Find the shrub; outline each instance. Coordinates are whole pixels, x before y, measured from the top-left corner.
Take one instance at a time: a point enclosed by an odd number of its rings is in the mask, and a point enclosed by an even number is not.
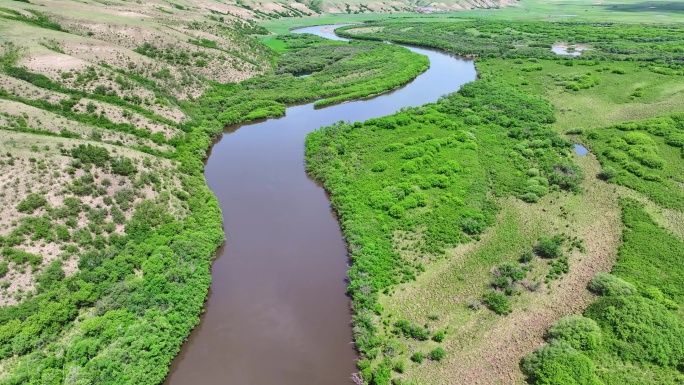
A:
[[[57,282],[61,280],[65,277],[65,273],[62,268],[62,261],[58,259],[54,260],[44,269],[43,273],[36,276],[36,281],[40,284],[39,291],[44,291],[50,288]]]
[[[610,343],[617,347],[615,351],[624,360],[643,363],[652,363],[662,366],[675,367],[684,357],[684,325],[678,316],[669,311],[665,306],[654,301],[637,295],[623,296],[602,297],[587,308],[585,316],[594,319],[602,329],[605,341]]]
[[[581,169],[576,165],[568,161],[561,161],[563,162],[556,163],[549,174],[549,181],[553,184],[557,185],[563,189],[572,190],[576,189],[584,178],[584,175]]]
[[[406,364],[404,360],[399,360],[395,362],[393,366],[393,370],[398,373],[404,373]]]
[[[432,338],[433,341],[440,343],[444,340],[446,333],[446,331],[442,330],[436,331]]]
[[[131,159],[121,157],[121,158],[114,159],[111,163],[111,169],[113,173],[124,176],[128,176],[137,172],[137,168],[132,163]]]
[[[521,197],[522,200],[529,203],[537,203],[540,199],[540,197],[536,194],[532,192],[528,192]]]
[[[47,201],[43,196],[35,193],[27,194],[27,197],[22,200],[17,206],[17,210],[20,212],[30,214],[34,212],[37,209],[46,205]]]
[[[602,335],[601,330],[597,323],[592,319],[577,315],[573,315],[564,317],[557,321],[548,331],[549,336],[554,339],[563,341],[567,343],[575,349],[583,351],[594,351],[600,346],[602,339]]]
[[[509,300],[505,294],[497,291],[491,291],[485,294],[484,299],[485,304],[493,311],[498,314],[503,315],[511,314],[512,310]]]
[[[597,273],[588,284],[588,289],[597,294],[607,296],[632,295],[637,293],[637,289],[631,283],[627,282],[620,278],[608,273]]]
[[[446,356],[446,352],[443,348],[439,347],[437,347],[429,352],[428,356],[430,360],[436,361],[440,361]]]
[[[77,147],[71,150],[71,156],[79,160],[85,164],[93,164],[99,167],[103,167],[110,159],[110,156],[108,150],[104,148],[90,145],[91,144],[85,145],[82,144]]]
[[[527,192],[535,195],[539,197],[546,195],[548,192],[548,188],[544,186],[540,185],[535,185],[533,184],[526,187]],[[526,198],[524,194],[523,199]]]
[[[468,115],[464,120],[465,123],[469,125],[473,126],[481,124],[481,118],[477,115]]]
[[[618,171],[614,168],[610,166],[604,166],[599,176],[602,179],[608,181],[618,176]]]
[[[0,278],[4,278],[8,272],[9,270],[8,263],[5,261],[1,262],[0,263]]]
[[[37,268],[41,264],[43,260],[42,256],[35,254],[29,253],[22,250],[16,249],[10,247],[6,247],[2,249],[2,255],[8,259],[18,264],[23,264],[29,262],[33,268]]]
[[[520,257],[519,260],[520,263],[528,263],[532,261],[534,256],[533,253],[528,251],[528,252],[523,253]]]
[[[631,145],[636,145],[655,146],[655,143],[648,134],[640,132],[629,132],[622,138]]]
[[[677,147],[684,148],[684,133],[681,133],[677,132],[679,133],[674,133],[669,135],[666,140],[666,143],[671,146]]]
[[[405,210],[402,206],[398,205],[392,205],[394,206],[390,207],[389,212],[388,212],[390,216],[397,219],[402,218],[405,214]]]
[[[416,352],[410,357],[411,361],[418,363],[422,363],[424,359],[424,354],[421,352]]]
[[[405,320],[400,320],[395,323],[396,330],[402,334],[406,337],[408,337],[423,341],[427,340],[429,337],[429,331],[426,329],[416,325],[414,325],[409,322]]]
[[[385,161],[377,161],[379,162],[375,162],[371,167],[371,171],[376,172],[381,172],[385,171],[388,167],[388,163]]]
[[[594,373],[594,363],[590,358],[579,352],[566,343],[561,341],[552,341],[526,357],[521,364],[521,368],[532,384],[557,385],[566,385],[570,384],[579,385],[601,385],[602,383]]]
[[[561,247],[563,242],[562,236],[558,236],[551,237],[541,237],[535,247],[535,252],[540,256],[544,258],[556,258],[562,255],[562,251]]]

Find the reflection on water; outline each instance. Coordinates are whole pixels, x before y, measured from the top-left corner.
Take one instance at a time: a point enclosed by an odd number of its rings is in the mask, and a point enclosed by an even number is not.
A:
[[[571,47],[559,45],[554,45],[551,49],[553,52],[559,55],[564,55],[576,57],[581,55],[584,50],[586,50],[586,48],[580,47]]]

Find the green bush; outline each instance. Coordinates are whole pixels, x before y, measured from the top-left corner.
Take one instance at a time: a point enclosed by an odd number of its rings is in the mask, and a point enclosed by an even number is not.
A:
[[[588,289],[597,294],[606,296],[623,295],[630,295],[638,293],[636,287],[620,278],[608,273],[597,273],[588,284]]]
[[[679,364],[684,357],[684,324],[680,318],[669,311],[665,306],[654,301],[637,295],[623,296],[602,297],[587,308],[585,316],[594,319],[602,329],[605,341],[613,344],[615,353],[623,359],[628,361],[653,364],[673,367]]]
[[[532,192],[529,192],[522,195],[521,199],[526,202],[531,203],[537,203],[540,199],[540,197],[536,194]]]
[[[133,163],[130,158],[119,157],[111,161],[111,169],[114,174],[125,176],[129,176],[136,173],[137,169]]]
[[[595,352],[601,344],[602,340],[602,333],[600,328],[596,322],[592,319],[577,315],[563,317],[557,321],[548,331],[550,338],[563,341],[567,343],[575,349],[586,352]]]
[[[399,360],[395,362],[393,366],[393,370],[398,373],[404,373],[406,369],[406,364],[404,360]]]
[[[422,341],[426,341],[429,337],[429,331],[426,329],[417,325],[412,324],[405,320],[399,320],[394,324],[395,328],[395,332],[400,333],[406,337],[413,338]]]
[[[446,352],[443,348],[439,347],[437,347],[429,352],[428,356],[430,360],[436,361],[440,361],[446,356]]]
[[[48,204],[46,198],[41,195],[35,193],[31,193],[26,196],[17,206],[17,210],[20,212],[30,214],[39,208]]]
[[[65,273],[62,268],[62,260],[56,259],[51,262],[44,270],[42,273],[36,276],[36,280],[39,285],[38,292],[43,292],[51,288],[56,282],[60,281],[65,278]]]
[[[564,241],[562,236],[557,235],[552,237],[540,237],[535,247],[535,252],[540,256],[544,258],[556,258],[562,256],[562,249],[561,247]]]
[[[110,155],[108,150],[102,147],[94,146],[89,144],[85,145],[81,144],[79,146],[71,150],[71,156],[79,160],[84,164],[93,164],[99,167],[104,167],[110,159]]]
[[[505,294],[497,291],[490,291],[485,294],[484,299],[484,303],[493,311],[498,314],[503,315],[507,315],[512,312],[512,308],[508,299]]]
[[[385,161],[377,161],[379,162],[375,162],[371,167],[371,171],[376,172],[381,172],[385,171],[388,167],[388,163]]]
[[[574,349],[568,344],[562,341],[552,341],[548,344],[543,346],[530,355],[526,356],[521,365],[521,369],[528,379],[531,384],[548,385],[601,385],[603,384],[595,374],[594,363],[590,358]]]
[[[425,357],[423,353],[421,352],[415,352],[410,358],[412,362],[419,363],[419,364],[423,362]]]
[[[576,190],[584,177],[582,170],[575,164],[568,161],[564,161],[554,164],[549,173],[549,182],[558,186],[563,189],[570,190]]]
[[[446,331],[442,330],[438,330],[432,337],[432,340],[439,343],[443,342],[443,339],[444,341],[446,335]]]
[[[618,171],[614,168],[610,166],[607,166],[603,167],[601,172],[599,176],[604,180],[608,181],[618,176]]]

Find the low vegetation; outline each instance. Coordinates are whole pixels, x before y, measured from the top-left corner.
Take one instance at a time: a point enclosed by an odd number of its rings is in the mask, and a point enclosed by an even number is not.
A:
[[[601,384],[621,383],[628,384],[677,384],[681,377],[678,367],[684,357],[684,346],[682,342],[684,322],[678,312],[683,300],[678,282],[680,266],[679,259],[684,251],[684,241],[657,224],[644,209],[643,205],[633,199],[625,198],[621,202],[623,223],[625,228],[617,262],[611,274],[599,273],[589,282],[589,289],[601,296],[585,310],[584,315],[560,319],[548,332],[549,343],[524,359],[522,368],[531,383],[538,384],[582,383]]]
[[[684,211],[682,189],[684,53],[681,26],[481,19],[438,22],[396,18],[342,28],[338,33],[367,41],[333,42],[308,35],[263,36],[264,46],[253,36],[269,34],[253,21],[298,17],[334,10],[349,14],[407,11],[406,5],[320,2],[207,4],[193,2],[128,4],[126,13],[118,5],[79,3],[79,11],[16,0],[0,8],[0,42],[0,368],[0,384],[118,383],[159,384],[200,314],[209,288],[211,257],[223,239],[220,208],[202,176],[204,158],[213,138],[228,124],[283,115],[287,104],[315,100],[317,107],[367,97],[399,87],[429,67],[428,59],[385,41],[418,44],[477,59],[479,79],[434,103],[363,122],[341,122],[312,133],[306,140],[306,170],[328,190],[349,247],[354,340],[360,355],[358,381],[381,384],[527,381],[534,384],[680,384],[684,349],[682,261],[684,246],[677,220]],[[574,141],[586,145],[592,154],[582,160],[572,153]],[[577,56],[555,54],[553,46],[582,53]],[[517,17],[526,7],[503,12]],[[630,0],[615,9],[624,14]]]
[[[216,85],[199,99],[199,103],[205,115],[209,111],[222,111],[217,118],[224,126],[250,120],[285,115],[285,104],[317,100],[315,106],[320,107],[344,101],[372,96],[400,86],[411,80],[429,67],[428,57],[413,53],[403,47],[378,43],[353,42],[349,43],[328,41],[313,35],[284,35],[280,37],[289,51],[278,60],[276,74],[252,79],[236,85]]]
[[[594,239],[589,246],[572,231],[567,236],[560,227],[541,231],[533,242],[528,238],[517,255],[508,250],[490,261],[487,277],[463,270],[468,279],[484,284],[463,305],[479,313],[482,304],[499,315],[521,320],[515,304],[533,304],[525,310],[542,312],[535,292],[543,282],[549,291],[572,284],[581,293],[576,302],[585,306],[592,300],[589,291],[602,297],[583,314],[560,319],[548,332],[546,344],[523,361],[521,369],[531,384],[669,383],[678,378],[675,362],[680,359],[676,342],[680,320],[676,266],[666,264],[660,255],[676,255],[681,239],[668,231],[674,224],[668,219],[680,211],[682,150],[678,143],[681,75],[679,71],[684,59],[678,53],[682,43],[678,25],[661,34],[661,26],[611,24],[617,35],[606,38],[603,24],[469,20],[455,23],[410,22],[395,20],[345,27],[337,32],[350,37],[425,45],[457,54],[476,56],[480,86],[492,81],[527,95],[538,95],[551,102],[553,119],[543,122],[550,136],[554,131],[585,144],[603,166],[578,168],[561,158],[550,167],[537,164],[498,174],[488,171],[489,194],[496,206],[501,207],[501,197],[511,194],[532,205],[551,206],[549,199],[565,201],[568,192],[587,193],[587,186],[605,196],[628,195],[648,204],[648,213],[630,198],[620,201],[626,230],[613,273],[600,273],[591,279],[582,255],[598,249]],[[413,262],[416,276],[425,270],[426,282],[446,282],[435,278],[438,258],[430,257],[444,252],[452,258],[463,258],[449,248],[465,241],[473,242],[488,234],[481,231],[496,222],[489,218],[479,232],[470,233],[460,226],[466,236],[453,243],[442,243],[429,237],[434,225],[424,215],[433,213],[457,226],[463,222],[428,205],[424,211],[399,210],[389,202],[385,208],[372,206],[371,196],[395,184],[392,169],[405,170],[390,155],[374,159],[385,139],[400,151],[409,146],[394,138],[403,127],[385,131],[374,121],[347,126],[341,125],[311,135],[308,146],[330,148],[327,158],[318,159],[307,153],[312,174],[324,181],[343,220],[343,229],[348,236],[353,262],[350,290],[354,303],[355,338],[365,359],[360,372],[369,383],[385,384],[387,357],[404,361],[410,356],[415,364],[432,348],[411,334],[387,334],[396,311],[411,325],[422,325],[425,314],[406,317],[407,311],[424,307],[403,302],[422,292],[424,283],[413,283],[413,275],[402,272]],[[518,167],[516,153],[533,158],[541,153],[538,141],[517,136],[516,124],[500,120],[496,123],[509,134],[497,144],[514,150],[502,154],[513,168]],[[423,363],[405,367],[393,380],[398,383],[429,378],[436,383],[449,383],[451,378]],[[471,128],[480,151],[489,151],[480,133],[488,117],[478,114],[478,103],[469,100],[463,104],[477,113],[448,119]],[[469,345],[475,352],[465,350],[464,361],[498,343],[493,341],[466,342],[447,329],[445,351],[460,352]],[[469,331],[474,340],[487,333],[463,323],[474,318],[461,315],[461,310],[451,310],[449,327]],[[464,201],[471,210],[483,199],[473,196],[478,174],[471,174],[467,183],[456,182],[470,194]],[[561,206],[566,231],[580,229],[589,224],[572,219],[575,210]],[[616,244],[607,241],[601,256],[588,256],[609,267]],[[583,48],[580,56],[559,55],[551,51],[552,45]],[[466,155],[448,154],[439,164],[457,159],[463,170],[476,168],[465,164]],[[394,281],[373,279],[389,268],[374,270],[374,266],[392,266]],[[666,324],[673,334],[652,334],[645,325]],[[454,309],[443,293],[430,295],[436,305]],[[383,237],[388,251],[387,263],[377,260]],[[384,346],[394,344],[397,338],[404,347],[387,355]],[[499,112],[495,92],[489,91],[490,111]],[[365,173],[372,175],[377,186],[366,191]],[[629,317],[640,320],[645,326],[623,326]],[[445,322],[427,322],[423,327],[437,331]],[[634,228],[651,235],[636,242]],[[522,356],[520,352],[504,365],[514,367]],[[459,92],[460,97],[473,97],[468,85]],[[506,322],[484,321],[499,331]],[[585,171],[597,181],[581,183]],[[668,213],[657,215],[658,224],[648,216],[655,211]],[[378,305],[366,298],[378,291]],[[321,173],[323,162],[335,165]],[[584,266],[575,275],[572,263]],[[514,180],[525,176],[529,179],[517,185]],[[452,262],[463,269],[471,264]],[[536,321],[552,323],[550,316]],[[497,153],[489,152],[488,157],[497,160]],[[633,313],[641,307],[649,310],[643,313]],[[472,258],[485,255],[465,252]],[[450,95],[435,105],[455,98]],[[413,181],[416,191],[425,191]],[[421,110],[403,113],[426,114]],[[357,167],[347,166],[353,158]],[[522,326],[507,330],[516,333]],[[447,372],[462,373],[450,367]],[[650,311],[655,318],[644,318]]]
[[[307,140],[307,168],[332,194],[331,200],[339,214],[345,236],[349,243],[353,265],[349,273],[351,280],[349,290],[353,300],[355,341],[358,349],[369,363],[362,365],[361,375],[371,383],[384,383],[391,361],[410,356],[414,362],[420,362],[421,355],[404,348],[386,350],[386,345],[405,345],[405,339],[427,340],[434,331],[399,320],[393,326],[402,332],[390,333],[394,329],[386,327],[389,316],[378,302],[379,294],[391,294],[398,284],[413,281],[431,260],[444,254],[447,248],[478,240],[482,232],[494,223],[498,207],[494,197],[535,195],[538,200],[550,191],[575,190],[583,178],[569,156],[570,143],[549,130],[547,124],[554,121],[549,106],[538,98],[519,93],[515,88],[490,80],[482,80],[465,86],[457,93],[443,98],[437,103],[405,110],[392,116],[353,124],[338,124],[310,134]],[[492,308],[501,313],[510,312],[505,295],[495,290],[485,298]],[[498,274],[503,280],[523,278],[514,266],[501,265]],[[428,356],[434,361],[443,360],[444,350],[433,350]],[[434,340],[444,340],[442,333]],[[521,103],[528,108],[519,109]]]

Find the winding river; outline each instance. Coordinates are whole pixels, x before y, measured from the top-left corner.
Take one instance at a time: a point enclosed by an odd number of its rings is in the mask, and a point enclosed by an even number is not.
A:
[[[288,107],[286,117],[228,127],[215,142],[206,163],[205,175],[209,186],[218,198],[223,213],[226,241],[212,267],[212,281],[205,313],[171,366],[165,385],[266,385],[349,384],[357,356],[352,345],[350,305],[346,292],[347,251],[339,226],[323,188],[308,178],[304,165],[304,141],[307,133],[338,121],[357,121],[389,115],[406,106],[416,106],[435,101],[442,95],[454,92],[463,84],[477,78],[473,62],[428,49],[408,47],[412,51],[427,55],[430,60],[430,69],[405,86],[374,98],[314,109],[313,103]],[[337,26],[319,26],[299,29],[296,33],[312,33],[332,39],[342,39],[329,32]]]

